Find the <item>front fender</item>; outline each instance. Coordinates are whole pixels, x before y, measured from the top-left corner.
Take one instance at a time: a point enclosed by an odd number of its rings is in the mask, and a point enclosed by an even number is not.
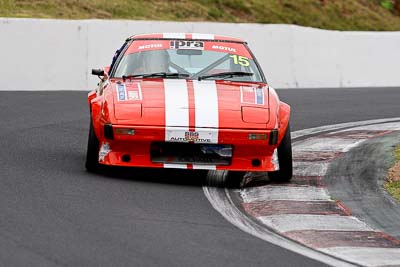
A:
[[[91,102],[97,95],[97,94],[96,90],[92,90],[92,91],[88,93],[88,104],[90,110],[91,108]]]
[[[95,134],[99,140],[101,136],[101,132],[99,123],[101,115],[101,97],[97,97],[97,95],[95,91],[93,91],[89,93],[88,98],[90,112],[91,122],[93,126]],[[91,93],[94,92],[94,95]]]
[[[283,138],[285,134],[289,123],[290,117],[291,108],[288,104],[284,102],[280,102],[279,106],[278,117],[278,125],[279,129],[278,140],[278,145],[279,145]]]

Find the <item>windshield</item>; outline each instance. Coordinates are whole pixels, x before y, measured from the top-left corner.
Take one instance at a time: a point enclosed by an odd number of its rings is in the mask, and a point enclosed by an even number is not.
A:
[[[243,43],[207,41],[177,40],[138,40],[133,42],[126,51],[115,70],[113,77],[161,77],[159,73],[163,74],[162,78],[210,79],[240,81],[263,82],[262,76],[256,63],[253,59],[246,46]]]

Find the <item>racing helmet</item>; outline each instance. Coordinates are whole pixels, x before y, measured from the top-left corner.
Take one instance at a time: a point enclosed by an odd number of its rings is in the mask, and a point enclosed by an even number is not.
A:
[[[151,51],[147,51],[143,53],[143,60],[142,64],[144,69],[146,73],[165,72],[169,72],[170,61],[170,57],[167,51],[165,50],[153,50]]]

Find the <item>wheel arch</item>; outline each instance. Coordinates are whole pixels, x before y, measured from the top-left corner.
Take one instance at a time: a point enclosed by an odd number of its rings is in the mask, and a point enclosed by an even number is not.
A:
[[[96,91],[91,91],[88,95],[88,102],[90,113],[90,120],[93,126],[94,132],[98,139],[100,139],[101,135],[101,133],[100,126],[98,122],[101,115],[101,106],[100,101],[98,101],[97,95]]]
[[[278,139],[278,145],[279,145],[284,137],[285,134],[289,124],[291,112],[291,106],[286,103],[281,101],[279,104],[278,117],[278,126],[279,130]]]

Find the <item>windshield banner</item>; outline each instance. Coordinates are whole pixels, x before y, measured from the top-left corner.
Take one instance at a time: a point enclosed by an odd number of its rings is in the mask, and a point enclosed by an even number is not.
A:
[[[183,40],[135,40],[130,46],[124,54],[130,54],[144,51],[159,50],[177,49],[194,50],[202,50],[219,52],[224,53],[232,54],[252,59],[251,55],[248,51],[244,44],[239,43],[235,43],[212,41]]]

